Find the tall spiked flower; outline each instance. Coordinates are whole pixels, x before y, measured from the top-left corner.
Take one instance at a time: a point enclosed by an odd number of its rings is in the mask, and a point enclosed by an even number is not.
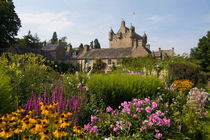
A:
[[[47,102],[47,90],[45,88],[44,99],[44,104],[48,103]]]

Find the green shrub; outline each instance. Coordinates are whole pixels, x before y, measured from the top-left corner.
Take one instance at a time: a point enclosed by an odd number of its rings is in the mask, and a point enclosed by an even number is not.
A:
[[[163,86],[162,82],[157,78],[155,77],[147,77],[135,75],[119,74],[106,74],[108,75],[100,74],[93,74],[88,82],[88,87],[90,95],[89,100],[90,105],[90,109],[95,108],[94,111],[97,108],[103,108],[106,106],[111,106],[115,108],[122,102],[131,100],[133,98],[137,97],[142,98],[150,96],[151,98],[156,96],[156,94]]]
[[[77,73],[75,74],[65,74],[63,77],[63,84],[66,95],[70,97],[75,94],[80,92],[80,90],[84,90],[82,89],[86,86],[87,82],[88,79],[86,74]]]
[[[96,61],[93,65],[93,68],[92,73],[104,73],[104,69],[106,68],[106,63],[105,63],[100,59],[96,59]]]
[[[24,104],[31,95],[32,91],[37,94],[44,93],[44,90],[49,87],[47,86],[49,85],[55,82],[56,82],[55,79],[59,79],[58,77],[59,75],[50,67],[45,65],[45,59],[40,55],[36,55],[32,53],[21,55],[14,54],[8,53],[4,53],[0,58],[0,69],[2,69],[9,76],[11,80],[8,85],[12,86],[13,87],[12,96],[12,101],[17,103],[15,104],[18,105]]]
[[[11,99],[12,97],[12,87],[10,86],[10,82],[11,80],[9,76],[5,74],[6,73],[1,70],[0,71],[0,113],[4,113],[8,111],[8,110],[12,111],[10,110],[14,109],[14,104]]]

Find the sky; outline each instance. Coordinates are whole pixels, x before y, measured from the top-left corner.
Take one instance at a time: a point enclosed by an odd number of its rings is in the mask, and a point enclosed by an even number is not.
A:
[[[15,6],[15,10],[21,20],[22,27],[20,29],[17,36],[21,38],[30,30],[32,34],[37,33],[41,41],[49,41],[52,37],[53,32],[57,31],[58,38],[65,36],[67,37],[67,42],[72,44],[74,47],[78,47],[80,43],[88,44],[96,38],[98,38],[102,48],[109,48],[108,32],[112,29],[116,33],[120,27],[122,19],[125,21],[127,27],[134,26],[137,33],[141,35],[145,33],[147,34],[148,42],[151,46],[151,50],[157,51],[158,48],[167,49],[175,48],[175,54],[190,53],[190,49],[197,46],[199,39],[207,34],[207,31],[210,31],[210,0],[13,0]]]

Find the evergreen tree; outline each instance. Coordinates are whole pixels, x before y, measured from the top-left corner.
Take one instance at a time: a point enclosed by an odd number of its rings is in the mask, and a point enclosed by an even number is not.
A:
[[[55,31],[52,36],[52,39],[50,40],[51,44],[57,44],[58,43],[58,39],[57,34]]]
[[[85,49],[84,48],[84,47],[82,43],[81,43],[78,48],[79,48],[79,50]]]
[[[210,31],[208,31],[206,36],[204,36],[200,39],[199,40],[198,46],[192,49],[191,50],[191,58],[193,58],[199,60],[200,64],[200,67],[201,65],[203,71],[210,72]]]
[[[97,38],[94,40],[94,49],[100,49],[101,47],[99,42]]]
[[[15,7],[12,1],[13,0],[0,0],[0,48],[4,48],[9,47],[14,43],[15,39],[14,37],[17,35],[18,31],[21,26],[21,22],[19,18],[14,9]]]
[[[94,48],[93,43],[93,41],[91,41],[90,44],[90,48],[93,49]]]

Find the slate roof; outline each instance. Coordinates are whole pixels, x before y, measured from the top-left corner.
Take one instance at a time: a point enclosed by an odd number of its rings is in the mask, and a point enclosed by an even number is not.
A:
[[[102,58],[100,59],[109,58],[122,58],[131,56],[132,50],[132,48],[103,48],[101,49],[93,49],[88,51],[84,54],[82,54],[77,58],[80,59],[91,59]]]
[[[49,60],[53,60],[52,56],[47,52],[37,49],[33,49],[28,47],[13,47],[9,50],[13,53],[20,54],[30,53],[39,54],[43,56]]]
[[[52,51],[56,50],[59,45],[57,44],[52,44],[42,47],[42,49],[40,50],[47,51]]]

